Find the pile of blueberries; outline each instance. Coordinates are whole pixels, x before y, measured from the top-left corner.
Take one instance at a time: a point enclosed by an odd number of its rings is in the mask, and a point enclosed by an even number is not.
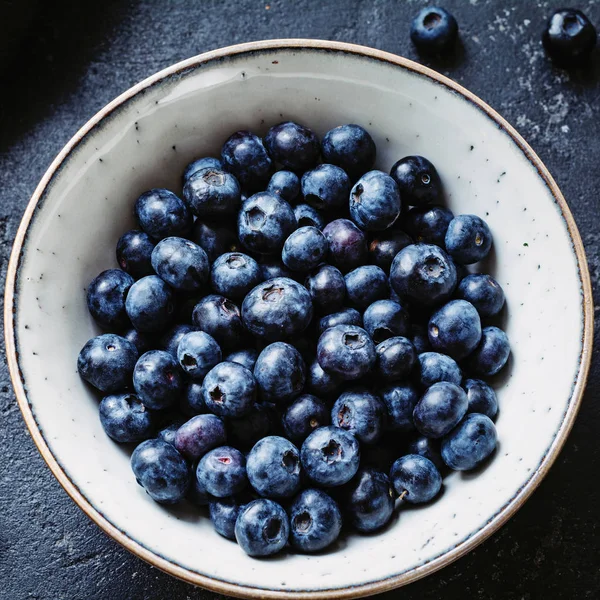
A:
[[[491,231],[481,217],[454,214],[444,206],[444,187],[435,166],[422,156],[407,156],[394,164],[389,174],[373,169],[377,149],[371,135],[359,125],[343,125],[326,132],[321,142],[310,128],[289,121],[273,126],[263,139],[248,131],[235,132],[224,144],[220,158],[202,158],[188,165],[183,177],[183,199],[167,189],[153,189],[140,196],[134,206],[139,229],[126,232],[116,245],[119,268],[104,271],[88,285],[87,302],[91,315],[107,332],[88,341],[80,352],[77,368],[82,378],[104,394],[99,410],[103,429],[117,443],[138,443],[130,460],[137,481],[157,503],[171,504],[186,499],[208,508],[215,529],[254,556],[271,555],[288,544],[303,552],[319,551],[335,541],[344,523],[363,533],[381,529],[390,521],[396,504],[429,502],[438,495],[447,470],[470,470],[480,465],[495,450],[497,401],[494,390],[481,379],[501,371],[511,353],[505,332],[489,323],[505,305],[502,287],[488,274],[470,274],[465,266],[484,260],[492,245]]]

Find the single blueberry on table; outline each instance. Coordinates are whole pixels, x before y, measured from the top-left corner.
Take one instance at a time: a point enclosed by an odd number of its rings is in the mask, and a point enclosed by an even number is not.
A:
[[[385,273],[381,268],[374,265],[364,265],[356,268],[345,275],[345,281],[347,298],[350,303],[358,308],[364,309],[376,301],[385,298],[389,297],[389,288],[388,279]]]
[[[443,8],[437,7],[426,7],[421,10],[413,20],[411,25],[410,34],[411,40],[419,52],[431,55],[447,53],[454,45],[458,36],[458,25],[456,20],[453,15]]]
[[[492,277],[486,274],[468,274],[460,282],[456,291],[456,296],[471,303],[482,317],[490,317],[498,314],[503,307],[505,302],[505,295],[499,283]]]
[[[404,501],[413,504],[425,503],[431,500],[439,493],[442,483],[442,478],[435,464],[427,458],[418,454],[411,454],[398,458],[394,463],[390,472],[390,478],[397,493]]]
[[[445,465],[441,457],[440,450],[440,440],[435,440],[418,434],[410,440],[407,446],[407,453],[423,456],[431,461],[440,472],[445,466]]]
[[[278,436],[267,436],[256,443],[248,455],[246,467],[249,481],[255,491],[263,497],[276,498],[285,498],[293,496],[300,489],[300,475],[301,469],[299,451],[289,440]]]
[[[236,177],[243,188],[254,191],[263,188],[268,182],[272,169],[272,162],[260,138],[249,131],[238,131],[229,137],[222,147],[221,158],[226,169]]]
[[[131,466],[137,481],[156,503],[173,504],[183,499],[190,485],[191,475],[189,467],[182,455],[170,444],[160,439],[152,439],[143,442],[137,446],[131,457]]]
[[[197,460],[214,448],[222,446],[226,443],[226,432],[224,423],[220,418],[212,414],[201,414],[193,417],[189,420],[181,425],[175,436],[175,446],[180,453],[188,459],[192,461]]]
[[[89,340],[83,347],[78,356],[77,367],[79,374],[84,380],[101,391],[107,393],[119,392],[131,386],[133,372],[139,355],[137,348],[133,343],[122,337],[114,334],[103,334]]]
[[[301,189],[304,202],[316,209],[327,211],[331,211],[342,207],[347,203],[351,188],[351,182],[346,172],[341,168],[332,164],[322,164],[312,170],[307,172],[302,176],[301,183]]]
[[[179,402],[179,408],[181,412],[189,417],[195,416],[199,414],[204,414],[208,412],[204,400],[202,383],[195,381],[190,381],[185,386]]]
[[[282,170],[273,174],[267,186],[266,191],[274,195],[280,196],[281,198],[290,203],[294,203],[297,201],[300,194],[300,180],[298,176],[291,171]]]
[[[334,426],[327,426],[316,429],[305,439],[300,452],[302,466],[307,476],[316,484],[325,487],[335,487],[347,483],[358,471],[360,460],[360,448],[357,439],[349,432]]]
[[[379,388],[379,393],[387,410],[387,428],[391,431],[399,431],[404,432],[414,430],[413,414],[415,406],[419,400],[419,395],[415,387],[409,383],[403,382],[393,382]]]
[[[330,265],[321,265],[308,276],[305,281],[305,285],[311,296],[313,304],[322,314],[329,314],[340,309],[344,302],[346,295],[346,286],[344,277],[338,269]]]
[[[353,187],[350,194],[350,214],[354,222],[363,229],[371,231],[382,231],[392,226],[398,218],[402,209],[402,202],[398,187],[394,179],[382,171],[374,170],[363,175]]]
[[[322,426],[329,425],[330,421],[330,412],[325,402],[316,396],[309,394],[303,394],[294,400],[292,404],[287,408],[282,417],[282,421],[285,434],[289,439],[295,443],[302,443],[312,431]]]
[[[176,358],[169,353],[161,350],[152,350],[142,355],[137,361],[133,374],[133,384],[137,394],[146,407],[157,410],[166,408],[173,405],[178,399],[184,388],[183,376]]]
[[[123,337],[129,341],[134,344],[138,351],[139,356],[140,355],[153,348],[156,347],[156,342],[151,335],[143,333],[139,331],[134,328],[132,328],[123,333]]]
[[[228,498],[220,498],[209,501],[209,515],[215,531],[224,537],[231,540],[235,540],[235,524],[240,511],[246,504],[240,502],[239,498],[230,497]]]
[[[542,40],[545,51],[556,64],[563,67],[570,67],[584,63],[588,59],[596,44],[597,38],[597,32],[593,25],[585,14],[579,10],[568,8],[556,10],[551,16],[542,35]]]
[[[362,127],[356,124],[345,124],[330,130],[323,136],[321,149],[323,162],[339,166],[346,171],[354,181],[372,168],[376,157],[376,146],[370,134]]]
[[[286,201],[279,197],[266,192],[261,192],[253,195],[244,203],[238,214],[237,228],[240,241],[248,250],[262,254],[270,254],[280,251],[286,239],[296,228],[297,224],[293,209]]]
[[[240,417],[246,414],[251,410],[256,398],[256,381],[251,371],[236,362],[222,362],[210,370],[204,379],[203,384],[204,401],[208,410],[220,416],[231,417]]]
[[[157,241],[170,236],[184,236],[190,231],[193,221],[193,217],[184,202],[171,191],[164,189],[153,189],[142,194],[136,201],[134,210],[136,218],[143,231],[149,235],[152,239]]]
[[[405,157],[399,160],[392,166],[390,174],[396,183],[402,200],[406,205],[417,206],[442,202],[444,194],[441,179],[434,165],[424,157],[415,155]]]
[[[290,543],[295,549],[305,552],[315,552],[330,546],[339,536],[342,526],[342,516],[338,505],[331,497],[321,490],[309,488],[302,491],[294,500],[289,510],[290,522]]]
[[[441,303],[452,295],[457,283],[457,277],[455,265],[447,254],[440,248],[434,245],[418,243],[410,245],[401,250],[393,261],[390,272],[390,283],[399,296],[419,304],[430,306]]]
[[[282,550],[287,543],[289,535],[289,522],[288,517],[284,509],[274,501],[262,498],[251,502],[240,510],[235,527],[235,537],[238,544],[248,555],[257,557],[273,555]]]
[[[359,388],[342,393],[336,401],[331,411],[331,420],[332,424],[353,434],[362,444],[375,444],[381,439],[386,422],[386,408],[379,397],[366,389]]]
[[[294,122],[288,121],[277,124],[270,128],[264,139],[264,145],[274,161],[293,171],[298,171],[302,172],[312,168],[318,163],[320,155],[320,143],[314,132],[309,128]]]
[[[322,231],[329,245],[328,262],[339,269],[343,274],[367,263],[367,243],[365,235],[353,222],[347,219],[338,219],[330,222]]]
[[[488,226],[481,218],[475,215],[464,214],[456,216],[450,223],[445,238],[445,244],[447,252],[457,263],[464,264],[472,264],[478,262],[487,256],[492,246],[492,236]]]
[[[279,277],[264,282],[255,287],[245,298],[242,304],[242,316],[244,324],[249,332],[260,339],[271,341],[278,341],[298,335],[307,328],[312,318],[313,310],[311,296],[304,286],[289,278]]]
[[[298,350],[290,344],[282,342],[275,342],[265,347],[259,355],[254,368],[254,376],[256,380],[260,396],[262,401],[285,404],[300,394],[304,388],[306,369],[303,359]]]
[[[209,274],[209,261],[205,252],[201,247],[187,239],[176,237],[169,237],[163,239],[157,244],[152,253],[152,265],[158,276],[175,289],[183,291],[197,291],[207,282]]]
[[[450,223],[454,218],[454,214],[447,208],[437,205],[425,205],[412,207],[403,218],[403,227],[416,243],[433,244],[445,249],[445,237]]]
[[[350,483],[345,508],[353,527],[357,530],[364,533],[373,532],[380,529],[389,522],[393,513],[394,505],[394,492],[388,476],[384,473],[369,467],[361,469]]]
[[[221,169],[207,168],[196,172],[186,180],[183,190],[183,195],[192,213],[201,218],[207,218],[218,219],[234,215],[241,205],[241,188],[236,178],[232,174]]]
[[[490,376],[496,374],[504,367],[508,360],[510,353],[510,346],[506,333],[497,327],[491,326],[483,329],[480,343],[469,357],[467,363],[468,368],[474,373],[481,376]]]
[[[418,431],[425,436],[433,438],[440,438],[447,434],[456,426],[466,413],[468,406],[467,396],[463,389],[451,382],[438,382],[428,388],[415,407],[413,414],[413,421]]]
[[[130,274],[135,280],[145,276],[153,274],[153,269],[151,263],[151,255],[154,248],[154,244],[149,236],[145,232],[137,230],[130,230],[121,236],[117,244],[116,251],[116,259],[121,269]]]
[[[297,229],[286,240],[283,246],[282,255],[282,260],[286,267],[294,271],[307,272],[318,266],[324,257],[327,251],[327,242],[322,232],[315,227],[308,226]]]
[[[245,341],[245,333],[240,310],[232,301],[222,296],[213,294],[201,299],[193,310],[192,319],[195,326],[212,336],[223,349],[234,348]]]
[[[446,381],[459,386],[462,380],[462,372],[456,361],[447,355],[435,352],[426,352],[418,355],[416,369],[416,381],[424,388],[428,388],[435,383]]]
[[[190,235],[190,239],[204,250],[210,262],[214,262],[219,256],[227,252],[231,252],[239,250],[240,245],[235,234],[235,227],[229,227],[225,224],[221,222],[208,222],[203,220],[197,219],[194,224],[192,231]]]
[[[177,358],[177,352],[179,344],[183,337],[187,334],[197,330],[196,328],[188,324],[181,323],[173,326],[165,332],[165,333],[160,339],[159,348],[164,350]],[[152,349],[156,348],[156,345],[152,348]]]
[[[413,243],[408,234],[401,230],[394,227],[383,232],[377,232],[369,244],[369,256],[371,263],[376,265],[383,269],[385,273],[389,274],[392,262],[396,255],[405,247]]]
[[[211,284],[214,291],[221,295],[236,300],[242,300],[248,292],[263,280],[261,268],[255,260],[249,256],[245,254],[237,252],[223,254],[215,260],[211,268]]]
[[[346,380],[355,380],[367,374],[374,367],[376,360],[376,354],[375,345],[365,330],[355,325],[337,325],[328,329],[320,336],[317,347],[317,359],[323,370],[334,374]]]
[[[404,379],[411,374],[417,361],[417,353],[414,345],[408,338],[400,336],[394,336],[386,339],[376,346],[377,360],[375,371],[377,376],[386,381],[392,381]]]
[[[319,336],[320,335],[329,328],[339,325],[353,325],[362,327],[363,323],[361,314],[355,308],[344,308],[338,312],[332,313],[325,316],[320,319],[318,329]]]
[[[240,350],[231,353],[225,357],[225,361],[234,362],[239,364],[245,367],[251,371],[253,371],[257,359],[259,354],[257,350],[252,348]]]
[[[245,451],[251,449],[258,441],[274,432],[276,416],[272,406],[265,403],[255,403],[247,414],[239,418],[229,418],[227,424],[229,442],[236,447],[240,448]]]
[[[87,304],[89,312],[97,323],[106,329],[119,329],[127,326],[129,321],[125,307],[125,301],[130,288],[135,282],[132,276],[119,269],[110,269],[102,272],[90,283],[87,289]]]
[[[484,381],[476,379],[466,379],[462,386],[467,393],[468,405],[467,413],[477,413],[487,415],[492,421],[496,417],[498,410],[498,404],[496,394],[493,389]]]
[[[335,395],[339,389],[343,380],[338,376],[324,371],[316,359],[309,366],[306,378],[306,390],[311,394],[318,395],[323,398],[329,398]]]
[[[211,157],[202,157],[204,158],[197,159],[188,164],[185,169],[183,175],[183,186],[194,175],[198,172],[206,169],[223,170],[224,168],[223,162],[219,158]]]
[[[222,446],[206,453],[200,460],[196,469],[196,475],[199,486],[212,496],[218,498],[225,498],[239,493],[246,487],[248,482],[246,474],[246,459],[240,451],[230,446]]]
[[[446,465],[455,470],[465,471],[473,469],[483,462],[495,450],[497,443],[497,434],[495,426],[490,418],[482,414],[473,413],[468,415],[442,440],[441,455]]]
[[[472,304],[464,300],[452,300],[434,312],[429,321],[428,330],[429,340],[434,350],[438,352],[447,354],[456,360],[460,360],[470,354],[477,346],[481,338],[481,322],[478,312]]]
[[[302,203],[297,205],[293,208],[298,227],[311,226],[321,230],[325,227],[326,223],[325,219],[319,211],[308,204]]]
[[[138,442],[150,438],[154,430],[154,417],[134,394],[125,394],[106,395],[99,404],[99,415],[102,426],[107,435],[116,442],[124,443],[129,442]]]
[[[159,276],[151,275],[140,279],[132,285],[127,295],[125,306],[129,319],[135,328],[143,332],[157,332],[162,330],[172,321],[175,311],[174,297],[171,289]]]
[[[178,361],[182,369],[191,379],[198,380],[202,380],[209,371],[221,361],[222,357],[221,349],[215,340],[209,335],[202,331],[194,331],[184,335],[178,345],[177,354]]]
[[[411,330],[409,316],[407,312],[399,303],[392,300],[377,300],[366,308],[363,317],[364,328],[371,337],[376,345],[391,337],[402,336],[408,335]]]

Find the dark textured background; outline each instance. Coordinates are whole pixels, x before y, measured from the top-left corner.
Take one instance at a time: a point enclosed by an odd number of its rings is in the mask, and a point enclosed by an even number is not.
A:
[[[22,0],[28,7],[43,6],[33,20],[12,63],[5,57],[19,47],[16,33],[25,28],[0,18],[0,58],[4,57],[0,111],[0,262],[4,278],[10,247],[25,205],[47,166],[76,130],[108,101],[138,81],[172,63],[204,51],[239,42],[278,37],[308,37],[356,42],[417,59],[408,37],[409,21],[424,2],[323,0],[167,1],[41,2]],[[453,60],[430,65],[469,88],[499,111],[525,136],[552,172],[572,208],[587,249],[595,292],[600,274],[598,211],[600,204],[600,50],[589,68],[572,74],[551,67],[538,42],[546,17],[563,2],[449,1],[444,2],[460,23],[462,47]],[[23,424],[3,362],[0,373],[0,599],[116,599],[120,600],[209,599],[213,594],[185,585],[142,562],[105,536],[69,499],[44,464]],[[386,596],[406,599],[471,598],[516,600],[600,598],[600,551],[598,474],[600,465],[598,392],[600,388],[600,366],[596,349],[587,392],[577,422],[561,456],[533,497],[501,531],[465,558],[422,581]],[[600,2],[584,0],[578,5],[600,27]],[[1,2],[0,13],[11,3]]]

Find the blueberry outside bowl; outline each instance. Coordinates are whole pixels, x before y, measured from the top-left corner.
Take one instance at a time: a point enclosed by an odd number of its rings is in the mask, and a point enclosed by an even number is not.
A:
[[[350,44],[309,40],[281,40],[245,44],[210,52],[169,67],[128,90],[93,117],[62,150],[37,187],[18,231],[8,270],[5,301],[5,332],[9,367],[18,402],[35,443],[57,479],[82,510],[109,535],[138,556],[170,574],[222,594],[256,598],[350,598],[381,592],[409,583],[443,567],[475,547],[507,521],[533,492],[556,458],[570,430],[580,404],[590,362],[593,332],[593,303],[584,249],[570,210],[549,172],[525,141],[500,115],[466,89],[429,69],[395,55]],[[511,363],[497,382],[500,410],[498,421],[499,449],[485,469],[468,476],[455,473],[446,478],[443,498],[427,508],[400,512],[399,519],[378,536],[350,536],[330,551],[314,556],[286,553],[274,560],[255,560],[213,530],[209,520],[187,505],[168,510],[154,503],[136,483],[129,466],[129,455],[104,435],[98,418],[97,400],[75,372],[78,349],[98,330],[87,311],[84,290],[96,273],[115,266],[114,249],[118,238],[133,224],[132,205],[143,190],[163,186],[181,194],[180,174],[193,158],[214,155],[231,132],[248,128],[263,136],[271,124],[290,119],[313,127],[319,135],[341,123],[359,123],[369,130],[378,146],[377,168],[387,171],[401,157],[412,154],[426,155],[437,167],[448,191],[450,208],[456,213],[475,213],[488,220],[496,244],[485,266],[506,291],[507,303],[502,319],[512,344]]]

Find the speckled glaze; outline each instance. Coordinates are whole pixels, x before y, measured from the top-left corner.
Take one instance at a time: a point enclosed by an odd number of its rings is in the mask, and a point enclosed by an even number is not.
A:
[[[547,170],[519,135],[488,106],[453,82],[419,65],[383,52],[335,42],[284,40],[241,45],[199,56],[174,66],[137,85],[103,109],[71,141],[53,163],[34,194],[17,235],[8,272],[5,305],[5,329],[9,367],[21,410],[38,448],[67,492],[103,530],[137,555],[169,573],[224,594],[249,597],[343,598],[372,594],[405,584],[440,568],[473,548],[501,526],[534,490],[558,454],[573,423],[585,383],[591,354],[593,306],[583,246],[568,207]],[[506,291],[507,303],[501,318],[511,340],[513,353],[506,370],[495,381],[501,411],[497,421],[500,446],[487,468],[475,474],[454,473],[445,480],[443,497],[431,506],[400,511],[398,519],[377,536],[345,538],[331,551],[314,556],[287,554],[272,560],[254,560],[213,531],[210,521],[188,506],[167,510],[151,501],[133,479],[127,452],[107,438],[100,427],[96,398],[77,376],[74,363],[81,345],[98,331],[86,309],[84,288],[100,270],[115,267],[114,249],[119,236],[133,224],[132,206],[139,194],[152,187],[167,187],[180,194],[181,172],[192,158],[215,154],[231,132],[245,127],[264,135],[269,125],[288,118],[314,127],[320,135],[336,124],[355,122],[367,127],[378,145],[377,168],[387,171],[397,159],[408,154],[423,154],[435,163],[446,185],[451,210],[478,214],[488,221],[496,243],[483,269],[493,274]]]

